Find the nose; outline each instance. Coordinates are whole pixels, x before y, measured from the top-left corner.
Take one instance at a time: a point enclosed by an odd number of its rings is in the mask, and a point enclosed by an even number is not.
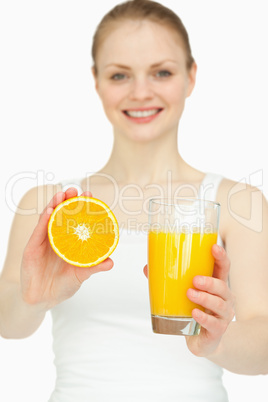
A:
[[[140,100],[138,101],[152,99],[154,93],[153,92],[152,84],[148,78],[144,77],[145,78],[136,78],[133,80],[130,95],[130,99],[133,100]]]

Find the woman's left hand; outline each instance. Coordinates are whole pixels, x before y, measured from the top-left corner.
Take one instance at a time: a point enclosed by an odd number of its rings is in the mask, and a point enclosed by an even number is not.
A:
[[[214,245],[211,250],[215,260],[213,277],[201,276],[195,276],[193,280],[193,285],[196,289],[188,289],[187,296],[191,301],[205,308],[205,312],[197,308],[192,311],[192,316],[201,326],[201,330],[199,336],[186,336],[187,346],[192,353],[197,356],[208,357],[214,353],[219,345],[222,337],[235,314],[234,309],[234,297],[228,285],[228,278],[230,267],[230,261],[224,249],[218,245]]]
[[[192,316],[201,326],[201,330],[199,336],[186,336],[187,345],[190,351],[197,356],[208,357],[214,353],[219,345],[221,339],[229,324],[235,315],[234,310],[234,297],[228,285],[228,278],[230,267],[230,261],[224,249],[217,245],[213,245],[212,252],[215,260],[213,277],[203,276],[195,276],[193,282],[194,289],[188,289],[187,294],[188,298],[195,303],[205,308],[205,312],[197,308],[192,311]],[[148,268],[146,264],[144,268],[144,273],[148,278]]]

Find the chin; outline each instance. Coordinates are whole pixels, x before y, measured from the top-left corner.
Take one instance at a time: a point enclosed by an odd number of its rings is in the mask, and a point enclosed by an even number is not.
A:
[[[127,136],[129,139],[130,140],[137,143],[149,143],[154,141],[161,137],[161,134],[157,135],[155,132],[150,134],[151,133],[145,132],[147,133],[132,133],[132,134]]]

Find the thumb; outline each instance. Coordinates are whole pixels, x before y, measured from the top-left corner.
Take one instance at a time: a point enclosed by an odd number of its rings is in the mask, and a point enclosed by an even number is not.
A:
[[[53,207],[47,207],[42,213],[39,218],[39,219],[38,223],[33,232],[29,242],[30,243],[32,247],[37,247],[41,245],[47,238],[47,229],[49,220],[51,215],[54,210]]]
[[[65,199],[65,193],[63,192],[59,192],[57,193],[56,193],[47,206],[41,214],[38,223],[33,232],[32,236],[30,240],[31,244],[33,247],[37,247],[43,243],[47,238],[47,228],[50,217],[55,207]]]

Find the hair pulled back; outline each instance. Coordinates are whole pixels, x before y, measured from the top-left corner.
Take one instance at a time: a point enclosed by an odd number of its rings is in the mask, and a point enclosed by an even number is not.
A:
[[[118,4],[103,17],[98,26],[93,37],[92,51],[93,67],[97,74],[96,56],[103,40],[110,34],[112,30],[117,28],[118,23],[122,22],[127,19],[130,20],[148,20],[165,26],[172,29],[180,36],[186,53],[187,63],[187,69],[191,68],[194,61],[191,50],[188,34],[179,16],[173,12],[173,11],[157,2],[148,0],[131,0]]]

